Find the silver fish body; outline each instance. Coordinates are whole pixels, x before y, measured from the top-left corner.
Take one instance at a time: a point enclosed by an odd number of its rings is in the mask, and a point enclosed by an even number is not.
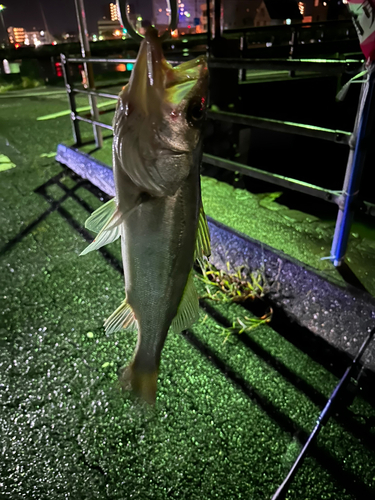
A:
[[[179,331],[193,323],[198,318],[198,300],[191,277],[194,258],[209,254],[209,241],[208,230],[201,204],[200,181],[200,165],[202,153],[202,125],[208,76],[204,57],[173,69],[164,59],[159,41],[154,31],[150,29],[140,49],[130,82],[121,92],[114,120],[113,163],[117,199],[111,206],[112,212],[102,210],[96,247],[101,246],[101,239],[107,243],[120,236],[124,269],[126,300],[104,324],[109,332],[124,328],[138,328],[138,342],[132,362],[122,373],[120,379],[124,388],[130,388],[151,404],[155,401],[158,370],[162,351],[169,328]],[[88,220],[88,226],[97,224]]]

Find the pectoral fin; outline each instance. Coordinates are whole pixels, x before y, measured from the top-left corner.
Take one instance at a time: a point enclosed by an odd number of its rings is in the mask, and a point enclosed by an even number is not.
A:
[[[178,333],[184,330],[189,327],[197,321],[199,317],[199,305],[198,296],[193,282],[192,271],[189,275],[181,301],[178,310],[176,317],[173,320],[171,326],[174,332]]]
[[[122,303],[112,314],[104,323],[104,325],[107,334],[108,334],[125,329],[134,330],[138,330],[138,325],[133,311],[130,305],[126,302],[126,298]]]
[[[85,223],[85,227],[90,230],[94,232],[99,233],[107,224],[113,217],[117,209],[117,206],[115,198],[113,198],[100,207],[92,213]]]
[[[94,232],[98,232],[98,234],[94,240],[86,249],[81,252],[80,256],[84,255],[103,246],[111,243],[117,240],[121,235],[120,224],[128,217],[143,203],[150,199],[150,196],[146,193],[141,193],[134,204],[134,206],[125,213],[120,212],[117,206],[115,199],[113,199],[106,203],[98,209],[86,220],[85,227]]]
[[[202,261],[204,256],[209,257],[211,253],[210,240],[210,235],[207,220],[204,211],[202,203],[201,202],[198,224],[195,249],[194,260]]]
[[[116,226],[111,229],[102,229],[97,236],[90,245],[83,250],[80,254],[80,256],[84,255],[92,251],[100,248],[105,245],[109,244],[117,240],[121,235],[119,226]]]
[[[81,252],[80,256],[86,254],[103,246],[113,242],[120,237],[120,231],[119,226],[122,220],[122,215],[117,207],[116,200],[113,198],[93,212],[90,217],[86,220],[85,225],[86,229],[99,233],[92,243]]]

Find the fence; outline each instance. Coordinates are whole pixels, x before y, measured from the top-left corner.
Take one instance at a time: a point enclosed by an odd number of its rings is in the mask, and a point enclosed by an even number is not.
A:
[[[339,210],[330,258],[336,267],[343,262],[346,251],[353,212],[358,202],[358,189],[366,151],[366,139],[374,113],[372,109],[374,78],[374,68],[370,67],[366,81],[363,85],[353,132],[334,130],[298,123],[294,123],[228,112],[207,111],[209,118],[247,126],[331,141],[344,146],[349,146],[349,152],[344,183],[341,191],[330,190],[295,179],[275,174],[226,159],[203,153],[203,162],[222,168],[234,171],[286,188],[319,198],[337,205]],[[360,63],[355,59],[331,60],[301,59],[228,59],[209,57],[208,64],[210,69],[239,70],[239,79],[242,70],[251,69],[285,70],[292,74],[296,71],[305,71],[319,73],[326,75],[341,75],[345,70],[358,68]],[[124,59],[81,57],[67,57],[62,53],[61,59],[65,84],[69,99],[74,140],[77,146],[82,143],[79,126],[80,120],[93,125],[95,138],[100,137],[99,127],[112,130],[111,126],[100,122],[93,112],[91,119],[78,115],[74,96],[78,93],[83,93],[92,98],[101,97],[117,100],[117,95],[104,92],[99,92],[91,88],[86,90],[74,88],[70,76],[69,65],[76,63],[134,63],[135,59]],[[367,213],[375,216],[375,205],[363,203]],[[169,61],[175,65],[178,61]],[[96,144],[100,146],[98,139]]]

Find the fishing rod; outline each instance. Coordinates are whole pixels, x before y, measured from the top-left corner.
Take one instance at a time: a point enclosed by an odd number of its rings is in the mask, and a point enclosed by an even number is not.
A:
[[[311,445],[317,437],[321,429],[327,422],[339,400],[339,396],[344,392],[348,385],[351,377],[358,363],[373,337],[375,333],[375,328],[373,328],[363,343],[354,359],[331,394],[324,408],[317,419],[316,424],[300,453],[283,482],[279,487],[273,496],[271,500],[283,500],[287,494],[290,484],[303,462]],[[358,382],[364,368],[362,367],[355,381]]]

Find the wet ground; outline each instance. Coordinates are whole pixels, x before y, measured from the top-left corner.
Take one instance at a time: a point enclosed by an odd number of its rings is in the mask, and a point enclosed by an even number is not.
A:
[[[105,197],[87,181],[81,181],[49,157],[60,142],[71,143],[71,130],[68,116],[38,121],[37,117],[60,112],[67,108],[65,95],[55,94],[47,100],[42,96],[0,100],[0,154],[7,156],[16,167],[0,171],[0,277],[1,287],[0,346],[1,441],[0,478],[1,498],[71,499],[164,499],[168,498],[269,499],[288,471],[346,365],[334,352],[327,356],[297,328],[281,329],[271,323],[240,335],[233,334],[223,343],[232,322],[255,316],[242,306],[221,304],[202,298],[200,321],[182,335],[169,334],[162,358],[156,408],[145,408],[116,389],[117,369],[130,360],[136,341],[134,335],[118,333],[106,336],[101,323],[123,300],[123,280],[118,242],[99,252],[77,257],[91,237],[82,228],[89,213],[100,205]],[[375,399],[372,391],[363,389],[350,405],[332,416],[290,488],[287,499],[370,499],[375,497]],[[333,270],[321,257],[329,254],[329,227],[300,212],[291,213],[268,196],[251,195],[204,178],[203,197],[207,214],[330,274]],[[364,278],[372,273],[371,239],[360,236],[351,238],[350,258],[358,257],[358,270]],[[235,200],[236,214],[224,209],[229,196]],[[372,279],[366,278],[370,290]],[[197,281],[202,296],[205,292]]]

